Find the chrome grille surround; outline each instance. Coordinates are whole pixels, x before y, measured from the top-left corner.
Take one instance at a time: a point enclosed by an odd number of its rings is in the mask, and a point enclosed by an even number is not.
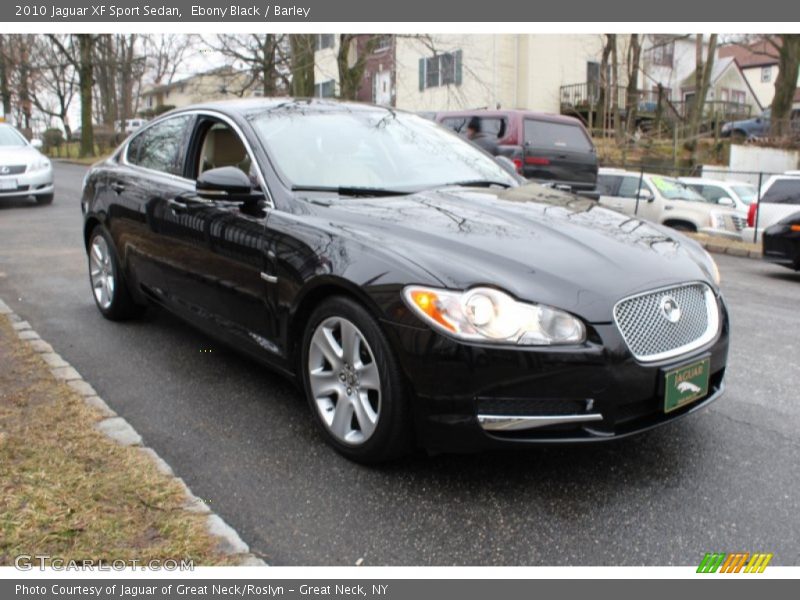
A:
[[[719,308],[715,294],[707,283],[693,282],[644,292],[620,300],[613,308],[614,321],[629,349],[636,359],[642,362],[653,362],[676,357],[701,347],[714,339],[719,330]],[[661,312],[661,303],[667,297],[674,299],[681,310],[681,317],[674,323],[669,321]]]

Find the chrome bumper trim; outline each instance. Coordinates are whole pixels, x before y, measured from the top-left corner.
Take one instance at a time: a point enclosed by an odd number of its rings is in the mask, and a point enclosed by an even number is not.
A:
[[[587,413],[589,414],[566,415],[528,416],[477,415],[479,424],[484,430],[491,431],[513,431],[530,429],[560,424],[566,424],[599,421],[603,419],[602,413]]]

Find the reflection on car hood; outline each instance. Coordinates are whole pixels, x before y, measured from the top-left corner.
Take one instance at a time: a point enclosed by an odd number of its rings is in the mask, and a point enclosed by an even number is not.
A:
[[[497,285],[521,299],[559,306],[594,322],[610,322],[614,303],[627,295],[676,283],[709,279],[697,260],[702,253],[695,242],[659,226],[600,207],[596,202],[534,185],[502,190],[448,188],[389,198],[344,198],[323,206],[314,203],[313,211],[341,234],[359,238],[368,244],[402,254],[439,279],[444,287],[462,289],[479,284]]]
[[[38,158],[40,154],[37,150],[29,146],[18,146],[14,147],[10,146],[0,146],[0,165],[16,165],[27,164]]]

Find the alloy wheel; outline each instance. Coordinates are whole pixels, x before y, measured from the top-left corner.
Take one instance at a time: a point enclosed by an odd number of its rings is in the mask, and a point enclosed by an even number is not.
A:
[[[310,339],[307,368],[311,394],[323,423],[333,437],[344,444],[359,445],[367,441],[375,431],[380,417],[381,405],[381,386],[380,375],[374,355],[363,333],[349,320],[339,317],[329,317],[319,324]]]
[[[94,295],[98,305],[104,310],[108,310],[112,303],[114,295],[115,281],[111,257],[108,245],[105,239],[102,235],[96,235],[92,241],[89,255],[90,269],[90,276]]]

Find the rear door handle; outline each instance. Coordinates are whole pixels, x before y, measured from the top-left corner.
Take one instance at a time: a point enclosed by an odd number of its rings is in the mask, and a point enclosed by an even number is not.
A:
[[[125,189],[126,186],[122,183],[118,181],[113,181],[110,186],[117,194],[122,193]]]

